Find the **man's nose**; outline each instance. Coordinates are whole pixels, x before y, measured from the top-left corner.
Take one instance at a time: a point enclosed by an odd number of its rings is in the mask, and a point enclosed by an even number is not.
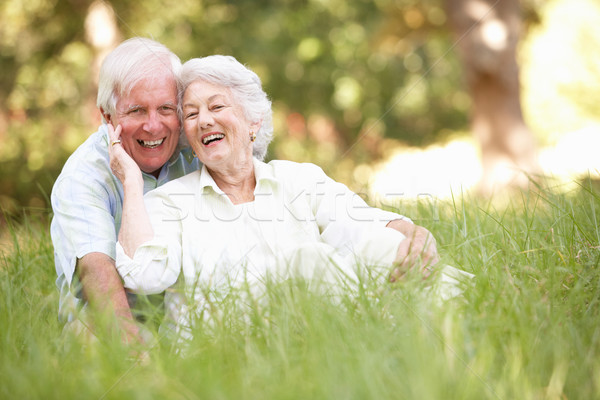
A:
[[[161,123],[161,118],[160,114],[156,111],[150,111],[148,114],[143,127],[144,130],[150,133],[156,133],[160,129]]]

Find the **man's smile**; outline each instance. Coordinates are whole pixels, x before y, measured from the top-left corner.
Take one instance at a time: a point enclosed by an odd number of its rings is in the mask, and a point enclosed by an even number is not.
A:
[[[161,145],[165,139],[166,138],[162,138],[162,139],[151,141],[137,140],[138,143],[142,146],[146,148],[151,148],[149,149],[155,148]]]

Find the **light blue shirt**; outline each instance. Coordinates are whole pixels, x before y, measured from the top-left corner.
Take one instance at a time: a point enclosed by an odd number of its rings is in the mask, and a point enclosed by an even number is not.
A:
[[[63,320],[71,320],[74,312],[81,300],[73,284],[76,260],[92,252],[104,253],[115,260],[115,248],[122,218],[123,188],[118,178],[110,171],[108,150],[109,140],[107,127],[103,124],[96,133],[92,134],[68,159],[53,187],[51,195],[51,201],[54,214],[51,225],[51,235],[54,247],[55,265],[57,276],[56,284],[60,291],[59,318]],[[167,182],[199,169],[200,163],[186,150],[176,152],[161,170],[158,179],[151,175],[143,173],[144,193],[156,188]]]

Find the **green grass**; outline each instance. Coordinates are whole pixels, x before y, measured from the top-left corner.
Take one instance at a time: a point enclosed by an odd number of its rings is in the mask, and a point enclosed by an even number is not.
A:
[[[91,344],[65,333],[56,318],[58,294],[54,286],[53,254],[46,223],[30,218],[8,228],[9,240],[0,258],[0,398],[191,399],[585,399],[600,399],[600,226],[600,195],[587,183],[576,192],[558,195],[546,190],[519,195],[501,207],[490,202],[457,197],[450,201],[431,204],[401,204],[400,211],[428,228],[436,235],[443,262],[476,274],[476,278],[461,297],[438,306],[424,295],[424,282],[411,278],[398,284],[374,286],[373,282],[365,281],[359,294],[344,294],[335,301],[305,289],[298,281],[269,285],[264,300],[243,303],[235,291],[214,306],[216,311],[197,327],[194,340],[183,354],[164,338],[148,349],[148,361],[139,363],[119,341],[105,338]]]

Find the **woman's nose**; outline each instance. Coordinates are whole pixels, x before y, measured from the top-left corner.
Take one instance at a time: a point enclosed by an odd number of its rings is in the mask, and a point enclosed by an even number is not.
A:
[[[210,112],[200,112],[198,118],[198,122],[201,129],[204,129],[213,125],[214,124],[214,120]]]

